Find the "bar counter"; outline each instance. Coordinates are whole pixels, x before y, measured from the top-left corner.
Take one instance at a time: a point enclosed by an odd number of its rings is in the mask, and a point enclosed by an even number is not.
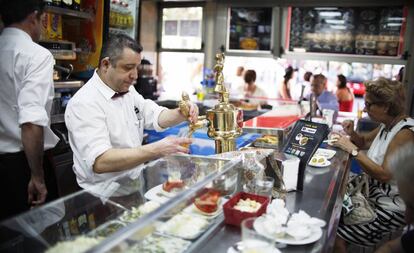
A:
[[[338,224],[340,216],[344,191],[345,183],[348,176],[350,162],[348,153],[341,150],[335,149],[337,153],[331,160],[331,166],[324,168],[316,168],[309,166],[306,168],[305,175],[304,190],[301,192],[291,192],[286,195],[286,204],[290,213],[297,212],[300,210],[306,211],[310,216],[319,218],[325,220],[327,224],[323,229],[323,233],[321,239],[314,243],[298,246],[286,246],[286,248],[281,249],[283,253],[288,252],[332,252]],[[224,221],[206,238],[200,243],[198,249],[192,252],[205,253],[215,252],[222,253],[227,252],[228,248],[241,240],[241,233],[240,228],[224,224]]]

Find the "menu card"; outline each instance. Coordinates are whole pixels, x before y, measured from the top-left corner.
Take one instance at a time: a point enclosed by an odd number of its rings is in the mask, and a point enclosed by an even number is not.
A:
[[[329,133],[329,129],[328,125],[324,124],[307,121],[303,120],[299,120],[295,125],[292,130],[283,149],[282,149],[284,153],[290,154],[295,156],[299,158],[300,160],[298,179],[298,184],[297,189],[302,191],[303,187],[304,171],[309,161],[319,146]]]
[[[398,56],[402,54],[403,44],[403,38],[406,26],[407,8],[399,6],[393,7],[389,6],[385,7],[292,7],[289,9],[290,15],[288,26],[289,45],[287,45],[288,51],[299,52],[318,52],[348,54],[367,55]]]

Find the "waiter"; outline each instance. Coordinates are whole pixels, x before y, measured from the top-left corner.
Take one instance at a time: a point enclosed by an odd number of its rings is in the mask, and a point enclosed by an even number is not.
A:
[[[44,150],[53,148],[58,140],[49,127],[49,115],[54,94],[53,81],[53,71],[54,59],[49,51],[35,43],[40,38],[41,28],[41,21],[43,17],[43,0],[16,0],[10,1],[0,0],[0,13],[5,27],[0,37],[0,108],[1,112],[0,123],[0,188],[2,195],[2,206],[0,210],[0,221],[44,202],[47,196],[51,198],[56,197],[56,185],[44,180],[49,174],[54,175],[50,161],[44,154]]]
[[[99,66],[92,77],[69,101],[65,114],[65,121],[69,134],[69,141],[74,154],[74,169],[78,183],[83,188],[88,188],[98,183],[122,174],[137,175],[140,171],[140,164],[167,155],[179,152],[188,154],[188,148],[182,147],[191,143],[191,139],[183,138],[167,137],[157,142],[142,146],[144,128],[154,129],[159,131],[187,120],[179,109],[169,109],[159,106],[151,100],[145,99],[136,91],[133,85],[138,76],[138,68],[140,64],[142,47],[131,38],[125,35],[113,35],[103,46],[100,58]],[[198,114],[198,107],[192,103],[189,103],[189,120],[196,121]]]

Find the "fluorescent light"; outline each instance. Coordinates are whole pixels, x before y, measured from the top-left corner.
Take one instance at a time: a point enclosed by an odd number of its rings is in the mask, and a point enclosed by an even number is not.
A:
[[[348,28],[344,25],[330,25],[330,28],[335,29],[337,29],[344,30]]]
[[[314,8],[314,10],[336,10],[339,8],[335,7],[318,7]]]
[[[323,11],[325,12],[320,12],[319,14],[320,16],[329,17],[334,17],[341,16],[342,14],[341,12],[337,11],[325,11],[327,12]]]
[[[343,24],[346,22],[343,20],[338,20],[330,19],[326,19],[328,20],[324,20],[329,24]]]
[[[402,17],[388,17],[387,20],[390,21],[402,21],[405,19]]]
[[[402,26],[402,24],[400,23],[388,23],[387,26],[391,27]]]

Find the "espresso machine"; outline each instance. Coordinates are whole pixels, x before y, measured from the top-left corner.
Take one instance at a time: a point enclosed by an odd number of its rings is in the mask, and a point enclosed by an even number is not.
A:
[[[211,138],[215,140],[215,151],[217,154],[236,150],[235,140],[242,134],[243,120],[243,111],[240,109],[229,103],[229,93],[224,84],[224,77],[222,72],[223,70],[225,57],[223,52],[216,54],[216,63],[214,67],[215,77],[215,82],[216,84],[214,90],[219,96],[219,103],[214,106],[214,108],[207,110],[206,115],[204,116],[199,116],[198,121],[189,125],[190,131],[188,137],[198,128],[202,128],[206,123],[208,127],[207,135]],[[187,94],[183,94],[182,100],[179,104],[181,110],[186,116],[185,109],[189,107],[184,106],[189,99]]]

